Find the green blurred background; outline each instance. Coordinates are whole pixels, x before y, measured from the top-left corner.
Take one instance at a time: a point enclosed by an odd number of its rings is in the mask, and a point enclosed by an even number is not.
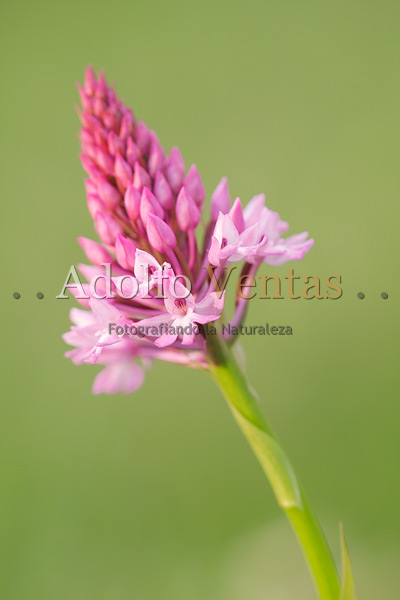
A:
[[[179,144],[188,165],[197,163],[209,195],[223,174],[229,178],[231,192],[246,201],[254,194],[265,190],[268,204],[290,222],[292,233],[308,229],[316,241],[313,251],[295,269],[300,274],[342,274],[344,294],[339,301],[252,301],[248,323],[291,324],[294,337],[244,338],[249,374],[266,411],[292,458],[338,555],[338,521],[344,522],[361,599],[399,598],[399,395],[397,389],[400,288],[395,260],[399,255],[399,186],[398,163],[400,86],[398,74],[400,4],[394,1],[216,2],[89,2],[4,1],[1,8],[0,43],[2,69],[1,120],[2,367],[0,439],[0,597],[9,600],[128,600],[208,600],[314,599],[313,589],[292,533],[279,512],[268,485],[216,388],[206,375],[158,363],[148,375],[145,386],[134,396],[92,397],[90,389],[97,366],[77,367],[65,359],[61,335],[69,326],[68,310],[75,302],[55,300],[70,265],[84,259],[76,236],[93,236],[92,222],[87,212],[79,158],[76,82],[89,62],[105,70],[126,103],[157,132],[166,149]],[[284,276],[287,267],[274,271]]]

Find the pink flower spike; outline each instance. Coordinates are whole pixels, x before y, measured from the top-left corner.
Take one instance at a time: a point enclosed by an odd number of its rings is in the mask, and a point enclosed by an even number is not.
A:
[[[141,194],[132,184],[127,187],[124,198],[124,203],[128,216],[131,221],[136,221],[140,214],[140,208]]]
[[[145,186],[151,188],[151,179],[149,175],[146,170],[142,167],[138,161],[136,161],[134,167],[134,171],[133,186],[141,192]]]
[[[266,208],[264,195],[256,195],[244,208],[238,198],[231,204],[227,178],[223,177],[212,194],[209,221],[206,225],[202,241],[198,232],[206,193],[201,177],[195,165],[186,170],[179,148],[173,147],[167,157],[157,135],[142,122],[136,122],[133,112],[119,99],[102,74],[98,76],[89,67],[83,87],[78,86],[82,109],[78,111],[81,122],[80,140],[82,166],[88,174],[85,183],[87,203],[101,243],[79,237],[79,242],[90,261],[78,267],[86,283],[70,287],[71,294],[90,311],[71,312],[72,328],[63,338],[74,347],[66,354],[77,364],[97,361],[105,367],[95,378],[93,393],[130,393],[142,384],[144,374],[142,367],[150,359],[166,360],[197,368],[210,368],[208,346],[202,325],[220,318],[224,304],[224,293],[212,291],[205,267],[210,263],[217,267],[217,278],[227,264],[241,261],[247,277],[255,277],[261,262],[278,266],[290,260],[301,260],[314,243],[306,232],[283,238],[289,226],[276,212]],[[242,323],[247,297],[238,300],[231,325]],[[114,328],[119,325],[123,326],[119,337]],[[142,331],[141,326],[156,329]],[[221,336],[230,342],[232,336]],[[112,264],[111,275],[107,263]]]
[[[167,178],[172,189],[176,194],[181,187],[182,187],[184,178],[185,167],[182,155],[177,147],[173,147],[170,154],[165,170]]]
[[[135,262],[136,247],[132,240],[123,236],[124,235],[117,234],[115,242],[115,247],[116,257],[119,264],[122,268],[129,271],[133,271]]]
[[[158,200],[165,210],[171,210],[173,203],[173,196],[172,191],[167,180],[160,170],[155,174],[154,193]]]
[[[150,212],[151,213],[161,218],[165,217],[164,216],[164,211],[161,205],[157,199],[147,187],[144,187],[143,190],[140,203],[140,216],[143,223],[146,228],[147,226],[147,218]]]
[[[206,195],[204,185],[195,165],[191,165],[191,166],[186,176],[184,181],[184,185],[187,190],[197,205],[200,206],[203,204]]]
[[[219,213],[227,214],[229,211],[231,200],[229,191],[227,178],[223,177],[212,195],[211,202],[211,217],[214,222],[217,220]]]
[[[107,213],[97,212],[95,216],[95,224],[96,230],[100,238],[104,244],[109,245],[114,245],[115,240],[118,234],[123,234],[123,231],[120,225],[111,217]]]
[[[114,263],[114,260],[108,252],[104,248],[101,244],[84,237],[78,237],[78,241],[85,253],[89,261],[95,265],[100,266],[104,263]]]
[[[127,188],[132,181],[132,170],[130,166],[122,157],[118,152],[115,161],[115,176],[119,181],[119,182],[123,188]]]
[[[179,193],[176,203],[176,215],[178,224],[181,230],[186,232],[197,227],[200,221],[201,214],[196,204],[190,195],[184,187],[182,187]]]
[[[161,253],[167,253],[176,246],[177,242],[175,235],[170,226],[157,216],[151,213],[149,213],[147,217],[147,227],[146,225],[148,239],[152,247],[157,251]]]
[[[114,210],[118,205],[122,199],[120,192],[107,180],[103,176],[99,176],[96,180],[96,183],[99,197],[110,210]]]

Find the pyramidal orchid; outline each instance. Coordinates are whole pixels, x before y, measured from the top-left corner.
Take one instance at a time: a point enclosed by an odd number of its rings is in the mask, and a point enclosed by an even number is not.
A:
[[[266,207],[264,195],[255,196],[244,208],[238,198],[232,204],[227,179],[223,177],[211,196],[210,210],[205,209],[206,191],[196,165],[187,167],[178,147],[166,152],[154,131],[138,120],[107,83],[103,73],[96,77],[92,68],[87,68],[84,86],[78,86],[81,102],[81,161],[87,176],[85,184],[88,209],[93,219],[99,242],[84,238],[79,241],[91,265],[80,265],[81,274],[97,285],[82,284],[83,296],[70,289],[85,309],[71,309],[71,330],[64,335],[64,340],[74,348],[65,354],[77,364],[97,363],[106,367],[94,378],[93,393],[131,393],[143,384],[145,373],[156,359],[209,371],[220,387],[239,425],[252,447],[273,487],[278,502],[289,518],[298,536],[321,599],[339,600],[339,579],[328,546],[286,455],[269,428],[231,347],[233,340],[223,338],[219,324],[224,310],[225,294],[213,286],[229,263],[242,262],[242,274],[255,274],[262,263],[274,266],[302,258],[314,244],[307,233],[283,237],[289,227],[278,214]],[[231,322],[237,325],[243,321],[247,297],[237,297]],[[210,335],[208,323],[215,323],[215,333]],[[105,274],[113,273],[107,284]]]

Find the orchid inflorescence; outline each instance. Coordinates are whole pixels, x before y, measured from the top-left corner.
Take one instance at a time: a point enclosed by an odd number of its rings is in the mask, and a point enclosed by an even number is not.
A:
[[[80,137],[82,148],[81,160],[88,177],[85,182],[88,207],[101,243],[83,237],[78,240],[92,265],[80,265],[80,271],[89,280],[99,276],[112,265],[112,295],[100,298],[86,287],[87,296],[81,299],[75,291],[76,298],[87,310],[72,308],[70,315],[73,324],[63,339],[75,348],[65,354],[77,364],[98,362],[106,367],[95,377],[93,393],[131,393],[143,383],[144,369],[154,358],[188,366],[208,368],[205,325],[220,318],[224,307],[224,292],[215,291],[215,283],[229,263],[243,261],[242,273],[254,275],[262,261],[275,267],[293,259],[300,260],[313,244],[306,232],[286,238],[280,237],[288,230],[288,224],[280,220],[279,214],[266,207],[264,195],[256,195],[243,210],[239,197],[232,204],[226,178],[222,178],[211,197],[210,212],[204,209],[206,194],[202,180],[194,164],[187,171],[180,150],[175,146],[167,156],[156,134],[141,121],[137,122],[131,110],[121,102],[102,74],[96,78],[93,68],[87,68],[84,87],[78,86],[83,110],[79,111],[82,124]],[[110,323],[125,326],[144,326],[147,335],[137,336],[118,335]],[[243,320],[247,297],[237,297],[232,323],[238,325]],[[198,228],[204,219],[204,236],[200,238]]]

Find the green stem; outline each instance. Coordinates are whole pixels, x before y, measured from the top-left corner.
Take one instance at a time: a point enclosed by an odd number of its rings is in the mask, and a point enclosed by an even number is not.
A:
[[[217,335],[208,335],[207,340],[211,371],[224,396],[237,422],[257,457],[272,486],[279,505],[285,512],[293,527],[302,548],[321,600],[339,600],[340,592],[340,583],[335,565],[324,535],[301,486],[285,453],[275,437],[260,410],[254,393],[250,388],[232,353]]]

